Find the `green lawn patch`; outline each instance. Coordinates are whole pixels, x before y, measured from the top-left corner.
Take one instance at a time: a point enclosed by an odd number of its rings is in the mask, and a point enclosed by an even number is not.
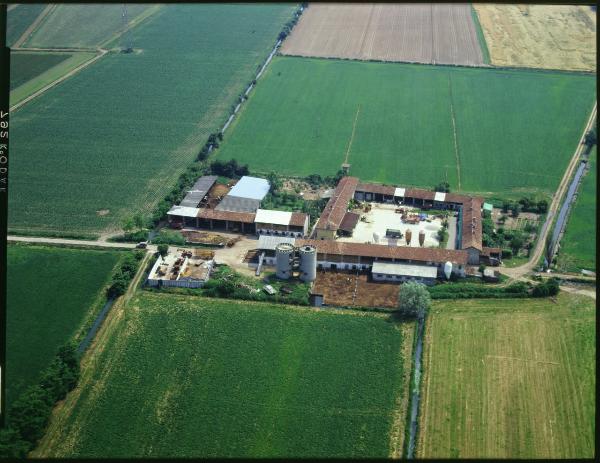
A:
[[[64,424],[62,435],[48,455],[79,457],[384,457],[389,455],[393,408],[398,395],[407,393],[401,389],[403,338],[398,326],[380,317],[354,315],[262,303],[216,300],[140,292],[129,304],[97,362],[90,381],[82,385],[81,395]]]
[[[237,120],[227,132],[217,155],[222,160],[233,158],[250,165],[250,170],[302,176],[314,173],[335,174],[348,155],[350,173],[364,180],[430,188],[441,181],[447,181],[457,191],[459,170],[462,190],[475,192],[554,191],[577,144],[595,97],[595,80],[593,76],[559,73],[383,63],[371,63],[337,60],[276,57]],[[458,155],[455,151],[454,124]]]
[[[7,402],[17,397],[26,387],[35,383],[39,372],[47,366],[59,347],[77,334],[94,304],[103,297],[102,287],[108,282],[111,271],[119,259],[120,252],[31,246],[12,245],[8,247],[7,286],[7,367],[6,371],[7,393]]]

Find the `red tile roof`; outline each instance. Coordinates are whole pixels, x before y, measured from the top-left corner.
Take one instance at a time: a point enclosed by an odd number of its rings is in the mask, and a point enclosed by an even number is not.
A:
[[[213,209],[203,208],[198,211],[197,217],[205,219],[226,220],[230,221],[234,221],[246,223],[254,223],[256,213],[245,212],[223,211]]]
[[[410,197],[418,199],[431,200],[433,200],[435,196],[435,192],[427,190],[414,188],[407,188],[404,197]]]
[[[482,224],[481,209],[483,201],[483,198],[477,197],[471,197],[468,202],[463,203],[462,218],[462,250],[471,247],[482,251]]]
[[[428,262],[443,263],[447,261],[457,264],[466,265],[468,256],[467,252],[463,250],[448,250],[437,248],[421,248],[402,246],[391,246],[375,244],[357,243],[351,243],[329,240],[297,239],[296,246],[311,245],[316,247],[318,253],[337,255],[369,257],[401,259]]]
[[[347,212],[344,216],[344,217],[339,227],[340,229],[348,232],[352,232],[356,226],[357,223],[360,217],[360,214],[355,213],[351,212]]]
[[[349,201],[352,199],[359,179],[355,177],[343,177],[338,184],[332,196],[329,200],[322,213],[316,226],[316,229],[327,230],[337,230],[339,227],[347,211]]]
[[[371,193],[381,194],[390,196],[394,196],[395,191],[395,187],[391,186],[380,185],[371,183],[359,183],[356,188],[356,191]]]
[[[308,216],[307,214],[298,212],[293,212],[289,223],[290,226],[299,226],[303,227],[305,225],[306,219]]]

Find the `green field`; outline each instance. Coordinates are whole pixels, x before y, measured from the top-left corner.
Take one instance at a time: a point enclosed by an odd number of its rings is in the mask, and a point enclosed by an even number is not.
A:
[[[24,388],[34,383],[40,371],[48,365],[58,348],[78,332],[91,308],[101,295],[101,289],[110,277],[110,273],[119,258],[119,252],[13,245],[8,247],[7,314],[7,368],[6,373],[8,401],[14,400]]]
[[[31,95],[45,86],[55,81],[70,71],[86,61],[94,57],[96,53],[86,52],[71,53],[53,52],[48,53],[42,52],[13,52],[11,55],[11,84],[10,101],[12,105],[16,104]]]
[[[478,300],[442,302],[434,304],[427,322],[424,355],[424,373],[420,411],[418,458],[509,458],[514,459],[593,458],[595,446],[595,370],[596,361],[595,301],[587,297],[560,294],[555,303],[549,299],[505,300]]]
[[[292,15],[293,5],[247,5],[173,4],[164,7],[132,31],[132,39],[141,52],[129,54],[111,53],[11,114],[11,189],[9,200],[9,227],[14,230],[89,232],[118,226],[122,217],[138,211],[151,211],[155,205],[174,185],[178,176],[196,156],[209,134],[225,122],[232,105],[253,77],[258,65],[266,58],[283,24]]]
[[[7,46],[11,47],[20,37],[35,20],[47,5],[42,3],[38,4],[21,4],[7,12],[6,41]]]
[[[589,169],[579,188],[577,198],[569,217],[564,235],[560,243],[560,252],[558,258],[558,266],[566,271],[577,271],[584,269],[595,271],[596,267],[596,217],[597,203],[596,199],[597,177],[597,152],[595,146],[589,157]]]
[[[217,300],[141,292],[130,302],[99,353],[94,353],[93,369],[85,373],[80,392],[72,410],[47,436],[40,449],[46,456],[91,457],[335,457],[387,457],[390,452],[390,434],[396,399],[405,393],[402,386],[403,336],[399,326],[379,317],[247,302]]]
[[[59,4],[43,21],[24,45],[28,47],[68,47],[87,48],[99,46],[113,35],[120,32],[123,28],[122,15],[123,4],[87,4],[83,5],[69,4]],[[137,16],[146,12],[152,6],[141,4],[128,4],[127,9],[129,21],[134,20]]]
[[[298,175],[335,173],[344,161],[351,141],[348,160],[351,174],[368,181],[429,187],[447,179],[453,190],[457,190],[459,169],[462,190],[475,192],[554,191],[574,150],[595,99],[595,76],[573,74],[462,68],[285,57],[277,57],[231,129],[226,134],[219,156],[224,159],[235,158],[256,171]],[[457,165],[452,114],[454,113],[460,170]]]

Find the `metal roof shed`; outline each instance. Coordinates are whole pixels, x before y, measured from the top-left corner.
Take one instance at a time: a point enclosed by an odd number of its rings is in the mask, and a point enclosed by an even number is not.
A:
[[[267,194],[270,188],[269,182],[265,179],[247,176],[243,176],[231,189],[228,194],[235,197],[245,198],[257,200],[262,200]]]
[[[263,250],[275,250],[276,246],[281,243],[289,243],[293,245],[295,244],[295,238],[291,237],[277,236],[264,235],[260,235],[258,242],[258,249]]]
[[[292,212],[281,211],[271,210],[258,209],[256,212],[255,222],[260,223],[270,224],[277,225],[289,225],[292,217]]]
[[[373,263],[372,269],[372,273],[377,274],[405,276],[423,278],[431,278],[435,279],[437,276],[437,268],[433,266],[416,265],[396,263],[380,262],[377,261]]]

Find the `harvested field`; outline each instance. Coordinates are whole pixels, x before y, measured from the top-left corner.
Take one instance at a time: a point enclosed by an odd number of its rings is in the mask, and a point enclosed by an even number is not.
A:
[[[474,4],[490,54],[491,64],[499,66],[522,66],[538,68],[590,71],[596,71],[596,14],[590,6],[562,5],[514,5],[492,4]]]
[[[351,307],[382,307],[393,308],[397,307],[399,289],[400,285],[396,283],[375,282],[369,279],[369,275],[362,273],[337,271],[318,271],[317,276],[312,292],[319,294],[323,294],[325,304],[334,306]]]
[[[417,458],[511,458],[516,459],[593,458],[595,443],[595,303],[590,297],[561,294],[555,299],[525,299],[516,303],[512,300],[469,300],[434,303],[427,321],[424,349],[424,371]]]
[[[440,64],[483,65],[483,58],[469,4],[338,4],[314,3],[308,7],[290,36],[282,45],[281,52],[288,55],[410,62]]]
[[[114,320],[108,340],[84,368],[80,385],[57,415],[35,456],[83,458],[156,458],[160,457],[227,458],[342,457],[346,458],[387,457],[402,440],[405,420],[402,406],[407,396],[407,361],[410,357],[410,336],[405,328],[411,325],[390,323],[385,317],[361,313],[345,313],[243,301],[229,301],[142,292],[132,298],[121,318]]]

